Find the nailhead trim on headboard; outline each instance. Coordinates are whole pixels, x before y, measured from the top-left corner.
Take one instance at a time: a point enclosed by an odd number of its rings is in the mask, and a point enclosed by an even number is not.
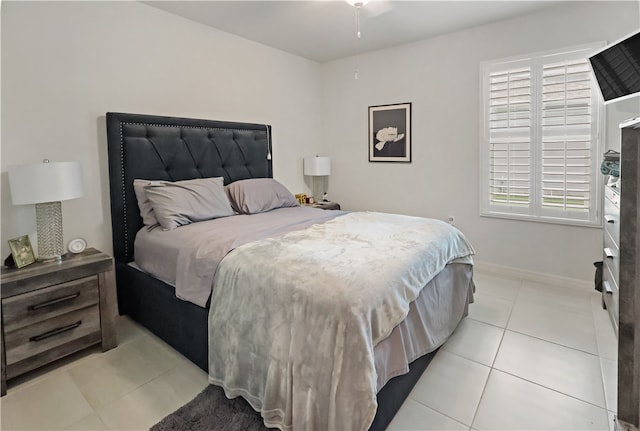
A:
[[[128,231],[127,227],[126,200],[126,190],[124,162],[124,140],[122,126],[122,122],[120,125],[120,156],[122,188],[123,206],[124,233],[125,241],[125,254],[128,255],[129,254],[128,245]]]
[[[112,199],[119,194],[122,207],[120,211],[122,221],[117,217],[113,220],[114,238],[114,256],[117,248],[119,255],[126,261],[132,258],[132,247],[129,230],[133,228],[129,222],[128,206],[133,201],[130,194],[131,188],[127,186],[127,178],[131,178],[133,172],[125,172],[131,165],[132,160],[125,161],[125,155],[131,156],[129,147],[125,148],[125,129],[127,125],[133,126],[170,128],[174,128],[182,130],[195,129],[214,131],[232,131],[232,136],[227,136],[220,146],[216,137],[209,133],[207,137],[212,143],[220,161],[213,164],[199,162],[211,160],[207,158],[200,158],[198,153],[191,154],[192,146],[188,147],[193,165],[184,165],[178,164],[178,170],[183,168],[192,169],[203,175],[212,168],[218,170],[222,169],[226,178],[237,178],[237,168],[245,168],[249,177],[253,177],[256,168],[262,174],[258,176],[272,175],[271,161],[268,157],[271,153],[272,146],[269,125],[264,125],[244,123],[250,127],[243,127],[243,123],[226,122],[168,117],[159,117],[133,114],[107,113],[108,132],[117,132],[117,141],[109,140],[109,148],[118,151],[110,155],[110,173],[120,176],[119,193],[112,192]],[[246,153],[247,146],[240,141],[234,131],[251,132],[250,138],[257,144],[259,148],[265,148],[259,144],[264,138],[262,133],[266,133],[267,145],[267,164],[256,164],[256,157],[257,153],[250,151]],[[233,159],[226,159],[228,152],[222,151],[231,142],[235,142],[240,153],[234,152],[230,153]],[[130,121],[135,117],[159,121]],[[166,164],[167,174],[173,168],[174,164]],[[145,132],[149,140],[149,130],[145,130],[139,137],[143,137]],[[183,121],[187,123],[200,122],[205,124],[179,124]],[[189,136],[183,137],[182,131],[178,140],[183,140]],[[226,156],[223,164],[222,160],[222,154]],[[165,121],[178,124],[164,124]],[[248,145],[250,149],[254,148],[252,143]],[[112,187],[117,183],[110,181]],[[207,125],[207,121],[216,124]],[[114,155],[120,159],[111,159]],[[229,127],[223,126],[229,123]],[[261,149],[262,158],[264,154]],[[112,207],[117,210],[117,206]],[[118,240],[118,230],[120,236]],[[119,243],[124,240],[124,244]],[[229,164],[230,160],[234,162]]]

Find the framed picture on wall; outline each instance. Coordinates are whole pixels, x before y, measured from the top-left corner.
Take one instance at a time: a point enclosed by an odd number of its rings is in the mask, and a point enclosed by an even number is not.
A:
[[[403,103],[389,105],[369,106],[369,162],[411,162],[411,103]]]

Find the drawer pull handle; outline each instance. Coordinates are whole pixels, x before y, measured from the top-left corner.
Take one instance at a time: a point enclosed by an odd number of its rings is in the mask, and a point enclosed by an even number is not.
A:
[[[613,290],[610,285],[608,281],[604,281],[603,284],[603,288],[606,294],[612,294],[613,292]]]
[[[609,215],[605,215],[604,218],[607,223],[615,224],[615,220],[613,216]]]
[[[74,323],[63,327],[62,327],[46,332],[42,334],[31,337],[28,339],[32,342],[40,341],[53,336],[69,331],[78,327],[82,324],[82,321],[78,321]]]
[[[34,311],[43,308],[62,302],[70,300],[77,298],[80,294],[79,292],[66,296],[58,298],[42,303],[30,306],[29,308]]]
[[[609,248],[605,248],[604,251],[606,258],[612,259],[616,256],[615,252],[611,249]]]

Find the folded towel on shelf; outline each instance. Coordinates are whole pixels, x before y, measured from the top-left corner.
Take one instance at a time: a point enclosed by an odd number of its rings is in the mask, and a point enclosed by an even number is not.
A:
[[[619,161],[613,161],[603,160],[601,164],[601,166],[600,170],[603,175],[610,175],[615,177],[619,177],[620,166],[619,165]]]

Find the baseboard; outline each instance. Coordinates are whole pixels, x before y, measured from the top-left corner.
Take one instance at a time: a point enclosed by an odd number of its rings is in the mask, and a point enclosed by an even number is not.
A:
[[[594,290],[594,282],[551,274],[538,272],[481,261],[474,259],[474,266],[477,271],[483,272],[504,277],[521,279],[527,281],[547,284],[551,284],[566,287],[592,291]]]

